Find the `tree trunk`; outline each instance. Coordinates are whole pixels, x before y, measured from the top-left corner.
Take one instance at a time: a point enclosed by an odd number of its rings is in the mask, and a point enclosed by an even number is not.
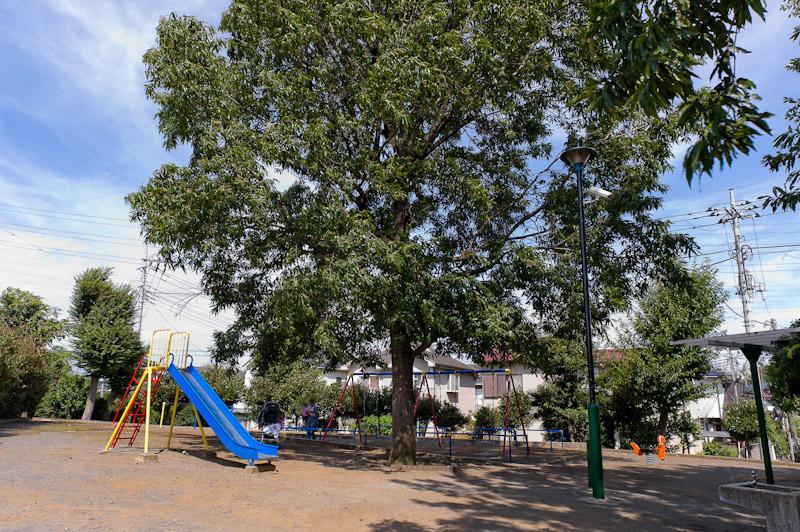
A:
[[[92,376],[90,381],[90,385],[86,403],[84,411],[81,417],[81,420],[90,420],[92,416],[95,405],[97,391],[99,383],[98,377]]]
[[[668,421],[668,411],[661,411],[659,415],[658,427],[657,428],[658,435],[662,435],[666,437],[666,433]]]
[[[392,382],[392,448],[389,460],[390,464],[414,465],[416,461],[416,438],[414,428],[414,419],[413,406],[414,402],[413,371],[414,354],[411,346],[407,339],[394,327],[391,332]]]

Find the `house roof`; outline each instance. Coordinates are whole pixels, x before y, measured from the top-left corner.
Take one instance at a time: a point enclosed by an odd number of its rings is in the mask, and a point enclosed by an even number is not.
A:
[[[470,370],[475,369],[473,366],[457,359],[446,355],[429,355],[425,357],[436,366],[441,366],[452,369],[461,369]]]
[[[700,347],[722,347],[738,349],[759,348],[763,351],[774,351],[776,342],[782,339],[788,338],[794,334],[800,334],[800,327],[773,330],[709,337],[680,340],[672,342],[672,345],[680,345]]]

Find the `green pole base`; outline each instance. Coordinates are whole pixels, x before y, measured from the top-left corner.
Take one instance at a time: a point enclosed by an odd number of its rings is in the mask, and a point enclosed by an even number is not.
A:
[[[589,439],[587,443],[587,451],[589,470],[589,478],[594,498],[601,499],[605,498],[602,458],[600,424],[599,409],[597,403],[591,403],[588,408],[589,426]]]

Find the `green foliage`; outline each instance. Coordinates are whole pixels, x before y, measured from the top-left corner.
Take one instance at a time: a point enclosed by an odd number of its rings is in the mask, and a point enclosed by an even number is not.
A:
[[[329,386],[324,383],[320,369],[301,363],[296,363],[291,365],[276,365],[267,370],[264,374],[254,377],[249,388],[245,392],[245,402],[254,417],[265,402],[272,401],[278,403],[287,418],[293,416],[298,417],[304,405],[311,399],[316,399],[321,418],[329,417],[340,391],[340,387],[334,384]],[[336,417],[353,417],[351,391],[347,391],[349,396],[343,399],[342,406]]]
[[[460,411],[456,405],[447,402],[443,402],[438,399],[434,399],[433,404],[436,414],[436,418],[437,426],[449,428],[456,431],[468,422],[468,418]],[[428,397],[421,397],[417,407],[416,416],[417,423],[424,426],[428,425],[433,419],[431,408],[431,403]]]
[[[473,415],[475,419],[475,428],[499,428],[503,426],[503,411],[499,408],[486,406],[482,406],[475,411]]]
[[[725,416],[723,420],[723,429],[730,433],[731,437],[737,441],[745,442],[749,447],[759,436],[759,428],[758,424],[756,404],[754,400],[749,398],[742,398],[730,404],[725,411]]]
[[[588,1],[559,7],[514,0],[494,4],[419,0],[372,4],[318,0],[237,0],[214,29],[191,17],[170,16],[159,22],[156,46],[145,54],[148,97],[156,103],[159,128],[169,149],[188,144],[192,154],[186,165],[164,164],[140,191],[129,196],[133,216],[168,266],[198,271],[216,308],[232,310],[238,319],[228,330],[215,333],[217,358],[231,360],[251,351],[256,368],[311,360],[329,365],[375,356],[376,345],[389,340],[395,358],[410,369],[413,357],[432,345],[478,359],[496,347],[535,367],[542,361],[549,336],[573,340],[581,326],[581,296],[576,239],[575,183],[553,159],[553,142],[597,144],[603,151],[586,176],[587,184],[616,190],[612,199],[589,207],[594,314],[600,324],[625,308],[651,278],[674,268],[674,256],[694,248],[688,236],[670,234],[668,224],[652,217],[665,190],[658,177],[671,166],[672,146],[692,133],[698,140],[685,163],[688,173],[708,170],[715,159],[728,163],[738,151],[748,152],[765,116],[755,108],[752,84],[731,74],[737,52],[731,37],[764,9],[760,0],[728,0],[685,4]],[[715,65],[712,89],[696,88],[691,72],[710,62]],[[394,386],[397,401],[411,403],[410,386]],[[297,178],[287,189],[276,184],[285,174]]]
[[[744,442],[750,448],[760,437],[755,399],[742,398],[728,406],[725,412],[725,417],[723,421],[723,428],[730,433],[733,439]],[[775,451],[776,455],[779,459],[784,459],[789,456],[788,440],[777,422],[768,416],[766,420],[767,436]]]
[[[586,361],[581,342],[577,341],[561,341],[553,338],[549,345],[549,355],[541,366],[546,381],[530,394],[535,417],[541,420],[545,429],[560,429],[564,431],[565,441],[585,441],[588,430],[588,416],[587,412],[588,394],[586,383]]]
[[[370,389],[365,386],[358,385],[358,397],[362,399],[359,405],[359,409],[362,415],[367,416],[378,416],[391,415],[392,407],[391,398],[392,400],[392,386],[382,387],[374,389]]]
[[[115,285],[111,280],[112,268],[91,268],[76,278],[70,313],[73,321],[72,331],[74,352],[78,365],[92,377],[111,377],[117,389],[125,384],[142,353],[142,347],[134,327],[135,311],[135,298],[132,289],[126,285]]]
[[[446,427],[451,430],[456,431],[460,430],[469,420],[469,418],[461,412],[459,408],[454,404],[445,401],[437,412],[437,421],[441,427]]]
[[[52,374],[52,355],[39,345],[23,328],[14,328],[0,321],[0,418],[16,417],[24,413],[33,414],[37,405],[48,390]]]
[[[0,417],[16,417],[23,413],[33,414],[40,401],[62,373],[68,369],[64,352],[58,349],[48,349],[48,345],[64,335],[65,323],[58,319],[56,309],[45,304],[42,298],[30,292],[12,288],[8,288],[0,294]]]
[[[79,375],[68,370],[61,374],[47,392],[37,407],[35,415],[41,417],[75,419],[80,417],[84,408],[89,386],[89,378]],[[96,406],[96,410],[101,410]]]
[[[764,207],[771,207],[773,212],[779,209],[786,210],[790,209],[795,210],[800,202],[800,167],[797,163],[800,149],[800,99],[793,95],[784,99],[784,103],[788,106],[784,117],[788,125],[787,130],[774,137],[773,143],[775,153],[764,156],[762,162],[767,168],[776,173],[782,173],[786,174],[784,186],[773,187],[772,195],[760,197]],[[800,17],[800,0],[784,0],[782,8],[795,17]],[[791,72],[800,74],[800,57],[792,58],[786,68]],[[797,42],[800,37],[800,24],[792,32],[791,39]],[[787,83],[787,88],[795,85]]]
[[[712,441],[710,442],[703,442],[702,447],[702,455],[716,456],[737,457],[739,456],[738,449],[719,442]]]
[[[58,310],[46,304],[42,298],[30,292],[8,287],[0,295],[0,321],[10,327],[22,329],[28,337],[32,339],[35,344],[41,347],[49,345],[52,341],[62,338],[65,333],[65,322],[57,318]]]
[[[767,418],[767,431],[768,439],[773,446],[777,459],[784,460],[790,457],[790,452],[788,438],[777,421],[771,418]]]
[[[238,372],[232,367],[224,367],[220,365],[214,365],[203,370],[203,376],[214,390],[226,404],[230,405],[238,401],[243,397],[245,389],[244,382],[244,375]]]
[[[800,335],[793,335],[790,339],[779,341],[776,345],[776,350],[772,355],[766,370],[766,375],[769,388],[774,400],[786,412],[797,411],[798,401],[800,397]],[[800,327],[800,319],[792,322],[791,327]]]
[[[375,434],[380,424],[380,435],[390,435],[392,430],[392,417],[390,414],[380,415],[381,416],[371,415],[367,415],[360,420],[361,429],[371,434]]]
[[[721,305],[725,298],[723,289],[712,270],[704,267],[689,271],[673,280],[656,283],[640,301],[623,341],[629,347],[623,348],[621,358],[606,362],[606,369],[598,378],[598,385],[610,394],[606,411],[624,443],[628,441],[654,441],[657,434],[670,434],[669,424],[678,422],[687,403],[703,396],[707,392],[696,384],[710,368],[711,353],[704,349],[672,346],[671,341],[704,336],[713,331],[722,321]],[[655,423],[647,423],[655,418]]]

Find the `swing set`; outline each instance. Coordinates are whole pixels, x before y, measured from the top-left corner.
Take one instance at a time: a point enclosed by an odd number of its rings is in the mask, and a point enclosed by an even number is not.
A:
[[[514,401],[521,424],[521,428],[526,447],[526,455],[530,455],[530,449],[528,436],[525,426],[522,406],[519,399],[511,370],[507,368],[502,370],[436,370],[425,372],[416,372],[412,374],[420,377],[415,387],[415,402],[413,412],[415,418],[422,396],[422,390],[424,385],[431,411],[434,431],[438,447],[442,447],[440,434],[433,396],[427,375],[442,375],[465,374],[474,375],[477,380],[478,374],[505,374],[505,383],[502,452],[505,456],[507,446],[510,457],[511,451],[510,437],[516,439],[516,433],[510,425],[511,415],[511,396],[513,395]],[[355,377],[392,376],[392,372],[358,372],[350,374],[347,378],[335,404],[320,440],[325,440],[329,432],[337,430],[331,428],[341,407],[348,390],[350,390],[354,409],[356,428],[353,434],[358,433],[359,442],[363,441],[360,425],[360,416]],[[483,427],[476,427],[476,433],[472,434],[474,438],[479,431],[485,431],[490,429]],[[496,430],[493,426],[490,430]]]

